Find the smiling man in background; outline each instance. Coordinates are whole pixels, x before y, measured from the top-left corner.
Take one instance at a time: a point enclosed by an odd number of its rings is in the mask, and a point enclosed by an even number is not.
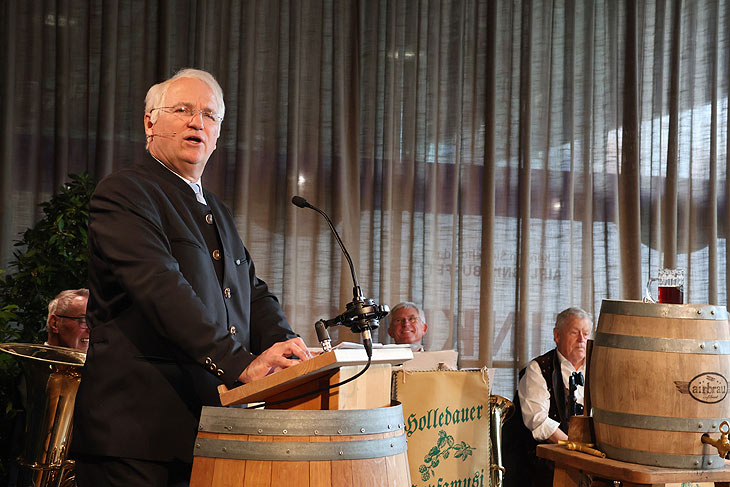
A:
[[[393,307],[387,317],[388,321],[388,333],[394,340],[396,344],[410,344],[415,351],[423,351],[422,339],[428,328],[423,310],[414,303],[410,302],[401,302]]]

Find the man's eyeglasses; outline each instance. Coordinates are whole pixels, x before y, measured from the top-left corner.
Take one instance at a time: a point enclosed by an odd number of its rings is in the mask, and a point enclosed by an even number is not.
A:
[[[173,115],[183,120],[189,120],[194,116],[201,114],[204,121],[208,121],[216,123],[221,122],[224,117],[209,110],[199,109],[195,109],[189,106],[183,105],[177,105],[179,106],[161,107],[157,107],[150,110],[150,112],[156,110],[160,110]]]
[[[57,317],[71,320],[75,320],[80,328],[83,328],[88,329],[87,319],[86,315],[76,316],[70,316],[66,315],[56,314]]]
[[[405,323],[406,321],[411,324],[417,324],[420,320],[419,316],[413,315],[412,316],[405,318],[399,318],[391,320],[391,324],[392,323],[399,326]]]

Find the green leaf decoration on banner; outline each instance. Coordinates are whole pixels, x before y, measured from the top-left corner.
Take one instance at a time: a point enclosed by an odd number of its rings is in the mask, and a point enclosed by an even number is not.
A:
[[[419,472],[423,481],[427,481],[435,474],[434,470],[440,463],[439,457],[445,459],[449,458],[450,452],[453,449],[454,458],[459,458],[465,462],[475,449],[463,441],[457,445],[452,435],[448,435],[444,430],[440,430],[436,442],[436,446],[432,447],[424,457],[424,464],[419,467]]]

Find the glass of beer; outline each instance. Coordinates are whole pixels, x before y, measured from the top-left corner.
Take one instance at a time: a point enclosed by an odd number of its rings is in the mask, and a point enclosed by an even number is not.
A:
[[[647,283],[645,293],[644,302],[655,303],[684,304],[683,288],[684,280],[684,269],[679,268],[675,269],[660,269],[657,277],[651,277]],[[657,283],[658,300],[654,299],[651,292],[652,283]]]

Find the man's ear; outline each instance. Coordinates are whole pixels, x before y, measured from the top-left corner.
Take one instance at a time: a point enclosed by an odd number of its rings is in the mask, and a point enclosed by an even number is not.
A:
[[[426,323],[423,323],[423,328],[424,334],[427,332],[428,326]]]
[[[152,127],[154,125],[151,119],[151,114],[149,113],[145,113],[144,117],[144,121],[145,135],[149,137],[153,135]]]
[[[49,332],[51,332],[55,334],[59,334],[57,322],[57,318],[55,315],[51,315],[51,316],[48,323],[48,328]]]
[[[391,338],[395,338],[393,330],[389,327],[387,330],[389,335]]]

